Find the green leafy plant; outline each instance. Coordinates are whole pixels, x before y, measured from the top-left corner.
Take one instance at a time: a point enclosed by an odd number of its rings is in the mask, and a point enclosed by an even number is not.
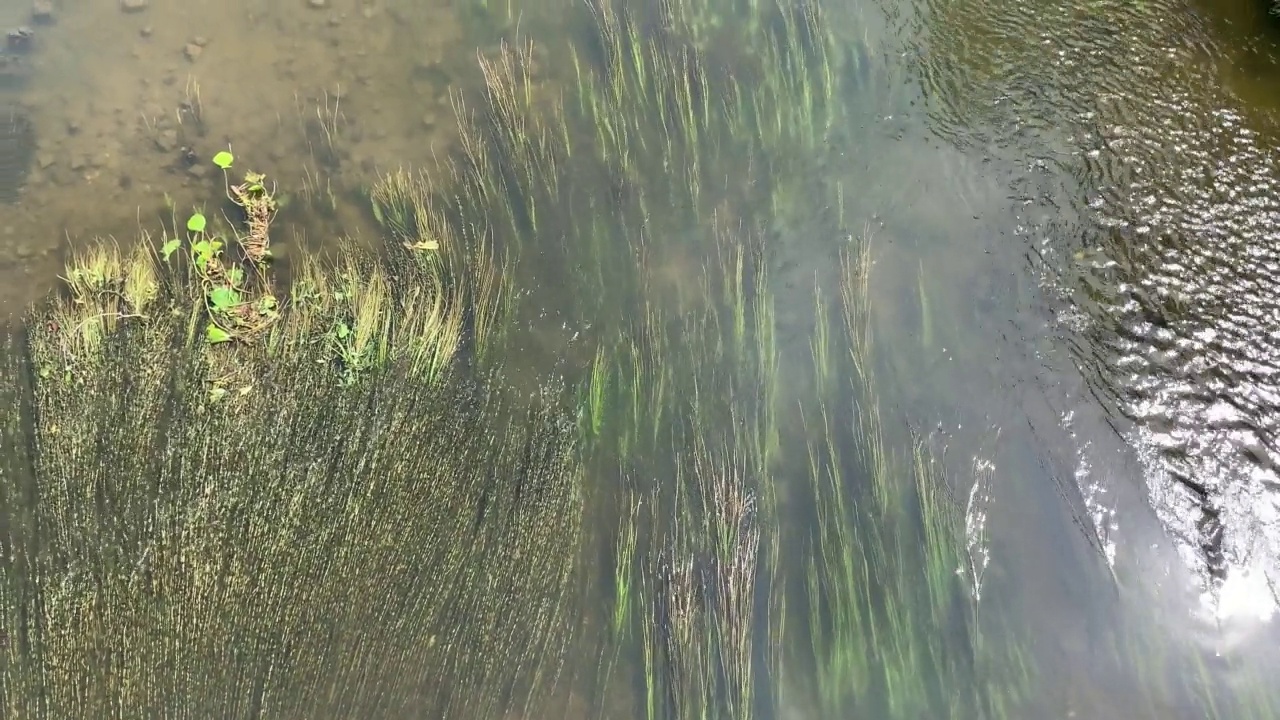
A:
[[[267,229],[275,211],[274,188],[268,188],[265,175],[246,171],[243,183],[232,186],[228,180],[227,196],[245,211],[245,226],[243,234],[232,228],[229,235],[222,235],[211,227],[208,216],[197,209],[186,220],[187,237],[166,237],[159,251],[166,262],[184,246],[190,269],[198,280],[203,292],[203,303],[208,316],[205,339],[210,346],[236,340],[249,341],[279,317],[279,305],[271,289],[271,283],[265,271],[270,252],[267,243]],[[215,154],[211,161],[225,172],[232,167],[235,158],[228,149]],[[226,251],[233,241],[237,252],[232,256]],[[172,209],[172,200],[166,196],[166,201]]]
[[[223,253],[225,242],[208,232],[208,220],[204,214],[198,211],[189,216],[186,226],[189,233],[189,255],[192,265],[198,274],[205,291],[205,304],[210,318],[205,337],[209,344],[225,343],[235,339],[234,328],[244,323],[236,311],[243,305],[241,289],[245,278],[244,270],[235,264],[223,264]],[[166,259],[181,246],[181,240],[173,239],[164,243],[161,250]],[[214,162],[225,159],[218,156]]]

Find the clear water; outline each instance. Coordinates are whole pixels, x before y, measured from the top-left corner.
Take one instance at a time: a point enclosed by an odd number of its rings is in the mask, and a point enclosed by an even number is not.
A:
[[[1280,27],[1259,3],[1110,0],[1031,4],[1000,0],[886,0],[857,6],[860,74],[848,82],[857,116],[833,144],[823,170],[845,186],[847,233],[872,238],[877,346],[893,422],[929,433],[945,448],[958,493],[967,493],[977,466],[989,472],[991,569],[985,593],[1031,629],[1033,658],[1049,677],[1042,717],[1203,717],[1183,678],[1198,666],[1227,688],[1273,672],[1280,546],[1274,428],[1279,400],[1276,158]],[[360,197],[381,170],[429,164],[456,139],[448,90],[477,83],[476,52],[519,30],[550,40],[573,31],[549,20],[546,7],[515,4],[515,24],[467,7],[395,0],[311,6],[265,0],[156,2],[133,14],[111,3],[58,4],[54,24],[38,27],[24,80],[0,89],[0,106],[20,106],[37,127],[35,159],[21,201],[0,206],[0,308],[11,312],[50,291],[67,249],[102,234],[127,242],[204,199],[220,179],[187,166],[183,148],[202,158],[227,145],[291,190],[283,257],[324,248],[341,235],[372,237],[376,231]],[[803,220],[780,221],[778,317],[784,358],[802,363],[811,331],[812,287],[827,287],[835,246],[806,236]],[[1144,669],[1116,639],[1146,632],[1167,642],[1166,660]],[[545,334],[540,355],[582,364],[565,345],[586,327]],[[0,0],[0,23],[27,24],[28,4]],[[680,262],[672,262],[672,286],[682,282]]]

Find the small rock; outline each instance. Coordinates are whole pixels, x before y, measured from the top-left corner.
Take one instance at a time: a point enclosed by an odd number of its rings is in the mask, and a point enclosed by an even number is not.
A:
[[[120,6],[122,11],[128,13],[135,13],[143,11],[149,7],[149,0],[120,0]]]
[[[48,24],[54,22],[54,9],[52,0],[34,0],[32,8],[32,18],[34,22]]]
[[[205,178],[208,173],[208,168],[203,164],[196,164],[187,168],[186,171],[187,175],[192,178],[197,180]]]
[[[328,0],[308,0],[308,6],[315,9],[321,9],[325,8],[329,6]]]
[[[46,151],[42,151],[37,154],[37,164],[39,168],[46,169],[53,165],[55,161],[55,157],[53,153]]]
[[[34,30],[25,26],[21,26],[10,30],[6,34],[6,46],[10,51],[19,52],[25,52],[30,50],[32,42],[34,38]]]
[[[153,30],[152,26],[148,25],[140,29],[139,33],[141,37],[145,38],[149,38],[153,35]]]
[[[178,147],[179,141],[179,137],[176,129],[166,129],[157,134],[154,138],[154,143],[159,151],[167,153],[172,151]]]
[[[208,42],[209,42],[207,38],[203,36],[195,36],[191,42],[196,45],[203,47],[207,46]]]
[[[183,52],[188,61],[194,62],[199,58],[203,51],[203,47],[195,43],[189,43],[185,45]]]

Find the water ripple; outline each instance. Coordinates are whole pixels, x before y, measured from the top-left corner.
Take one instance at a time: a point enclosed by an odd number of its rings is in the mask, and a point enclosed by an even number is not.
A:
[[[926,2],[921,71],[936,132],[960,145],[998,146],[1008,160],[1055,179],[1027,181],[1027,202],[1060,216],[1039,231],[1021,232],[1050,293],[1065,299],[1058,325],[1092,389],[1143,463],[1149,503],[1218,604],[1268,615],[1227,589],[1273,587],[1280,574],[1280,187],[1279,138],[1265,133],[1276,119],[1261,118],[1223,88],[1220,75],[1230,60],[1200,15],[1173,1],[1046,3]],[[1097,499],[1105,494],[1083,460],[1076,478],[1102,537],[1114,521]]]

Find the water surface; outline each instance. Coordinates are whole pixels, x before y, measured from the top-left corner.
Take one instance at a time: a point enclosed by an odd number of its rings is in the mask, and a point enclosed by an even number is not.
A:
[[[780,218],[775,252],[783,356],[802,363],[810,335],[813,288],[829,289],[841,238],[870,239],[879,359],[894,422],[932,435],[946,450],[958,496],[966,496],[978,466],[989,470],[993,565],[985,596],[1021,618],[1050,684],[1042,701],[1047,714],[1107,718],[1204,716],[1181,674],[1207,657],[1215,683],[1274,669],[1274,582],[1280,564],[1275,431],[1280,392],[1279,211],[1276,198],[1277,31],[1256,4],[1105,0],[1032,4],[1000,0],[862,2],[847,35],[862,63],[847,85],[857,113],[833,138],[821,170],[846,189],[841,227],[817,232],[801,218]],[[20,107],[37,129],[31,167],[19,200],[0,206],[0,308],[10,312],[49,291],[65,249],[99,234],[128,240],[203,202],[223,181],[194,162],[228,146],[286,187],[294,248],[320,248],[341,235],[374,233],[360,194],[381,169],[427,164],[451,147],[454,125],[446,91],[475,82],[475,53],[518,29],[503,17],[402,0],[331,6],[240,0],[153,5],[130,14],[111,3],[71,3],[37,31],[29,78],[0,90],[0,107]],[[1132,668],[1114,638],[1136,626],[1169,638],[1168,660],[1150,673]],[[532,3],[513,14],[529,33],[570,33]],[[588,327],[566,327],[547,336],[550,356]],[[1,17],[20,23],[26,7],[4,2]],[[1131,691],[1154,676],[1169,682],[1143,694]],[[688,274],[672,260],[673,286]]]

